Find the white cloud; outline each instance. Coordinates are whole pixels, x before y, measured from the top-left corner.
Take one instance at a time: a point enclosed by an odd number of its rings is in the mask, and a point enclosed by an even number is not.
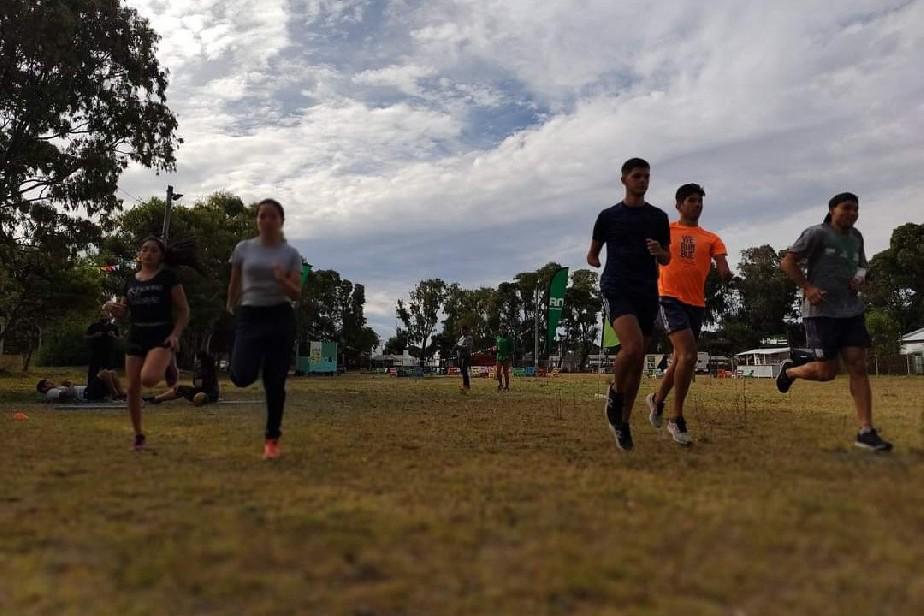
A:
[[[371,308],[387,320],[396,291],[427,275],[491,282],[554,258],[578,267],[595,213],[620,198],[617,165],[630,155],[643,155],[654,163],[651,201],[669,210],[674,187],[685,181],[701,181],[708,191],[705,224],[723,233],[733,252],[761,242],[785,247],[803,227],[820,219],[829,195],[847,189],[861,194],[861,222],[870,253],[885,248],[892,227],[924,216],[914,198],[924,192],[924,86],[919,67],[924,61],[924,3],[875,0],[781,2],[603,1],[535,3],[524,0],[437,0],[427,3],[355,1],[261,2],[203,0],[183,3],[132,1],[162,35],[161,58],[173,73],[169,104],[178,112],[184,143],[173,182],[191,196],[225,188],[251,199],[274,193],[290,205],[289,235],[310,244],[325,240],[380,245],[383,253],[399,254],[406,237],[431,237],[442,258],[403,262],[386,280],[364,280],[364,265],[348,264],[378,304]],[[160,191],[165,178],[132,168],[122,182],[132,195]],[[473,257],[485,262],[483,269],[463,269]],[[558,240],[543,229],[553,219]]]

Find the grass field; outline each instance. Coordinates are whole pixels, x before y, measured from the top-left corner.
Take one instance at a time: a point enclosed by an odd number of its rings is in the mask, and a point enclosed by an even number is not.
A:
[[[640,403],[633,421],[636,449],[628,455],[617,451],[602,418],[603,376],[514,381],[511,393],[498,395],[489,381],[476,379],[472,395],[460,395],[455,380],[348,376],[291,381],[282,460],[262,462],[262,405],[194,408],[183,402],[148,409],[145,422],[153,452],[134,454],[126,411],[58,411],[25,402],[35,379],[0,378],[0,594],[0,613],[5,614],[592,614],[916,614],[924,604],[924,378],[874,378],[876,422],[896,445],[894,454],[874,455],[853,448],[853,412],[844,377],[831,384],[797,383],[790,395],[778,395],[769,381],[697,379],[687,408],[695,446],[683,450],[649,427]],[[228,397],[254,399],[260,392],[228,390]],[[11,410],[24,410],[30,420],[13,422]],[[643,394],[657,382],[644,381]]]

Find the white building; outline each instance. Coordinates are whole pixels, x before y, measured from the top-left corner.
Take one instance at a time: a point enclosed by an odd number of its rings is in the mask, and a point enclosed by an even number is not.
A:
[[[735,355],[737,365],[736,375],[740,377],[747,376],[762,378],[776,378],[779,373],[780,364],[790,358],[790,347],[776,347],[778,348],[752,349]]]
[[[924,328],[911,332],[902,336],[900,353],[904,355],[908,355],[916,353],[920,353],[924,352]]]

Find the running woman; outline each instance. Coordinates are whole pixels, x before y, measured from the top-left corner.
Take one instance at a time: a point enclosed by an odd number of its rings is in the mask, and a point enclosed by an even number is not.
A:
[[[496,338],[495,350],[496,352],[496,376],[498,383],[498,391],[509,391],[510,387],[510,371],[512,364],[513,347],[511,339],[509,337],[508,330],[506,325],[502,325]]]
[[[126,349],[125,368],[128,385],[128,406],[135,434],[134,449],[139,452],[145,448],[146,440],[142,424],[142,387],[153,388],[164,379],[179,347],[180,336],[189,321],[190,311],[184,291],[173,268],[180,265],[197,266],[190,244],[179,250],[170,248],[157,237],[149,237],[142,242],[137,259],[141,267],[126,283],[123,296],[118,302],[108,302],[103,309],[116,318],[129,316],[130,326]]]
[[[621,182],[626,187],[623,201],[601,212],[594,226],[591,245],[587,255],[587,263],[593,267],[600,267],[600,251],[606,246],[607,258],[601,282],[605,313],[622,346],[614,362],[614,382],[609,388],[605,410],[606,419],[620,449],[631,450],[633,443],[629,422],[644,365],[644,353],[650,341],[658,311],[658,264],[666,265],[671,261],[669,220],[666,213],[644,201],[650,179],[650,164],[639,158],[632,158],[624,163],[621,169]]]
[[[254,383],[262,371],[267,414],[263,459],[274,459],[280,456],[279,442],[286,397],[285,389],[295,337],[295,317],[292,305],[301,295],[301,255],[283,237],[284,209],[280,203],[272,199],[265,199],[257,204],[257,220],[258,236],[241,242],[236,246],[230,260],[232,267],[227,300],[228,311],[234,313],[239,304],[234,345],[231,358],[230,377],[235,386],[246,387]]]
[[[704,189],[697,184],[684,184],[675,192],[675,203],[681,219],[670,224],[671,243],[671,259],[669,264],[661,267],[658,285],[661,323],[673,346],[672,359],[657,392],[649,394],[646,399],[649,410],[649,420],[656,429],[661,427],[665,402],[672,388],[676,388],[667,428],[674,441],[685,446],[692,443],[683,414],[684,402],[694,374],[698,353],[697,344],[705,311],[705,282],[714,260],[720,277],[724,282],[733,277],[727,262],[727,251],[719,236],[698,226],[703,207]]]
[[[842,359],[849,375],[850,391],[855,404],[859,427],[855,446],[875,451],[889,451],[894,446],[879,436],[872,424],[872,395],[866,368],[866,350],[872,344],[864,319],[865,305],[859,293],[864,283],[867,265],[863,236],[854,226],[858,217],[858,196],[845,191],[829,200],[829,211],[823,223],[805,229],[783,258],[780,267],[803,291],[802,313],[807,346],[814,351],[816,360],[799,366],[788,360],[782,364],[776,385],[781,393],[788,392],[795,380],[829,381],[835,378],[838,367],[838,358]],[[803,262],[806,266],[806,273],[799,267]]]

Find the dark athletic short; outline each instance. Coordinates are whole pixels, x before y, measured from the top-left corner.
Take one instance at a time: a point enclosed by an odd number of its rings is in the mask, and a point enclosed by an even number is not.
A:
[[[703,307],[694,306],[683,302],[673,297],[661,297],[659,301],[660,307],[660,319],[661,325],[666,333],[670,334],[687,329],[692,331],[694,338],[698,340],[701,330],[705,311]]]
[[[813,351],[819,360],[830,360],[837,359],[841,350],[848,347],[869,348],[871,344],[871,339],[865,324],[864,314],[851,317],[840,318],[832,317],[811,317],[803,319],[806,335],[806,346]]]
[[[654,326],[658,313],[658,295],[656,286],[644,287],[634,287],[626,285],[625,286],[602,289],[605,315],[611,325],[617,318],[631,314],[637,318],[641,332],[644,336],[649,337],[653,334]]]
[[[133,324],[130,330],[127,342],[126,351],[126,355],[140,357],[145,357],[149,351],[155,348],[164,348],[167,346],[164,342],[167,337],[172,333],[173,325],[168,323],[151,326],[146,326]]]

